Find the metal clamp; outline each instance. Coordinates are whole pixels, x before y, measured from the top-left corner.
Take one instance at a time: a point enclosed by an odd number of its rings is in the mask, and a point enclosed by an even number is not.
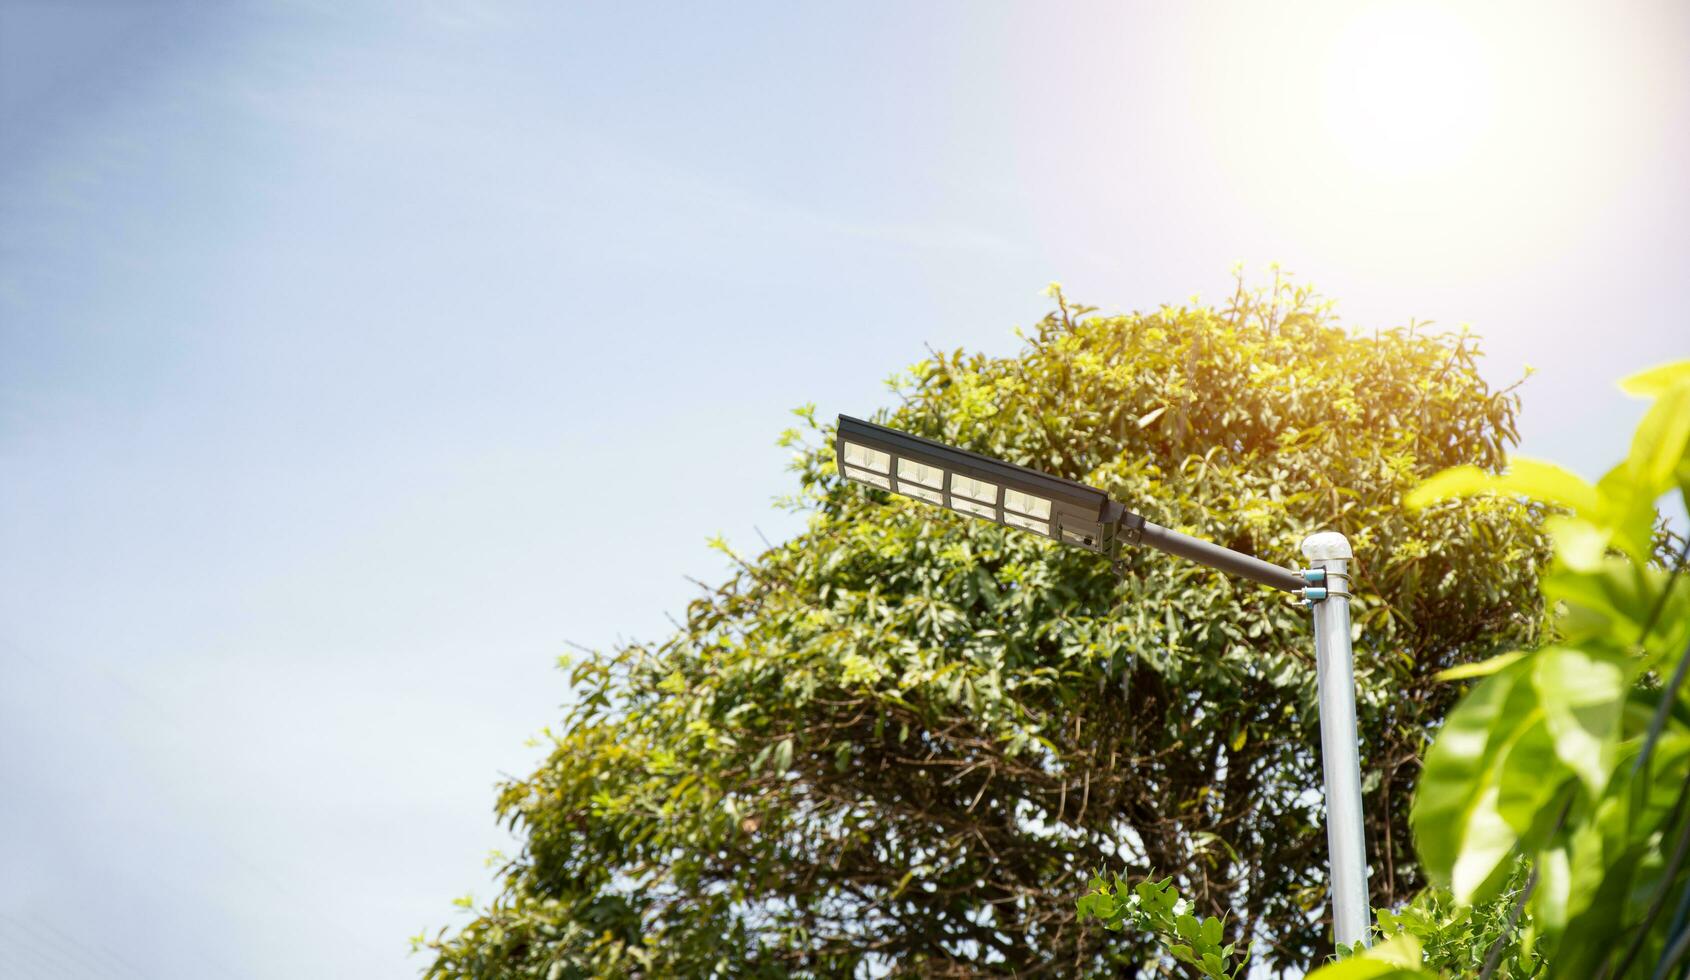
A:
[[[1327,569],[1311,568],[1300,571],[1303,578],[1312,584],[1295,593],[1303,598],[1305,606],[1312,608],[1313,604],[1331,597],[1341,597],[1353,600],[1353,595],[1348,591],[1349,579],[1347,572],[1332,571]],[[1342,579],[1343,588],[1332,588],[1328,586],[1329,579]]]

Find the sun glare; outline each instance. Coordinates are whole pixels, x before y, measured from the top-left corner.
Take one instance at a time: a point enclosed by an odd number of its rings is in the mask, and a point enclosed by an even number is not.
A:
[[[1683,134],[1671,121],[1683,118],[1690,93],[1681,83],[1683,55],[1649,32],[1663,30],[1659,17],[1621,16],[1601,5],[1523,1],[1460,4],[1449,0],[1309,0],[1294,4],[1237,3],[1156,6],[1169,21],[1123,14],[1123,34],[1100,34],[1074,63],[1115,66],[1122,43],[1142,44],[1143,67],[1097,69],[1098,91],[1065,119],[1111,120],[1124,131],[1118,142],[1102,136],[1101,157],[1119,162],[1122,191],[1106,190],[1116,222],[1138,213],[1132,195],[1151,179],[1204,215],[1240,216],[1249,223],[1230,234],[1238,254],[1256,262],[1279,259],[1304,272],[1323,262],[1418,286],[1496,279],[1576,250],[1610,225],[1661,179],[1650,172]],[[1120,112],[1146,92],[1178,94],[1155,109]],[[1026,13],[1027,31],[1041,30],[1036,14]]]
[[[1360,12],[1334,37],[1327,69],[1326,122],[1334,142],[1348,153],[1357,167],[1384,174],[1408,176],[1449,169],[1469,154],[1491,124],[1494,83],[1489,55],[1479,37],[1452,12],[1425,3],[1377,6]]]

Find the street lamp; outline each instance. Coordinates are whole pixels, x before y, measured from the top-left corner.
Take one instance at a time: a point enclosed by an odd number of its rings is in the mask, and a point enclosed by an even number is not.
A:
[[[1353,555],[1344,535],[1334,532],[1314,533],[1301,544],[1310,568],[1294,571],[1149,522],[1093,487],[843,415],[837,420],[836,461],[844,478],[1112,557],[1121,544],[1140,544],[1305,598],[1313,610],[1332,902],[1336,940],[1342,944],[1367,943],[1369,918],[1350,626],[1347,564]]]

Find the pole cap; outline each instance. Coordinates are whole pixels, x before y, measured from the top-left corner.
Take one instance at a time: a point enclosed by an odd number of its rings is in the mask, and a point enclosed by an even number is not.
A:
[[[1331,531],[1323,531],[1311,535],[1303,540],[1301,547],[1302,554],[1310,560],[1334,559],[1347,560],[1354,556],[1347,538],[1342,533]]]

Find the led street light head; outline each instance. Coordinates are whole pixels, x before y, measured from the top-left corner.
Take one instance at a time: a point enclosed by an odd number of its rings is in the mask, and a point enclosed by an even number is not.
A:
[[[1122,508],[1095,488],[847,416],[839,416],[836,449],[840,471],[844,478],[1101,553],[1109,552]]]
[[[840,474],[851,480],[1113,557],[1118,544],[1143,545],[1261,584],[1300,595],[1306,587],[1302,574],[1150,522],[1092,487],[843,415],[838,418],[837,458]]]

